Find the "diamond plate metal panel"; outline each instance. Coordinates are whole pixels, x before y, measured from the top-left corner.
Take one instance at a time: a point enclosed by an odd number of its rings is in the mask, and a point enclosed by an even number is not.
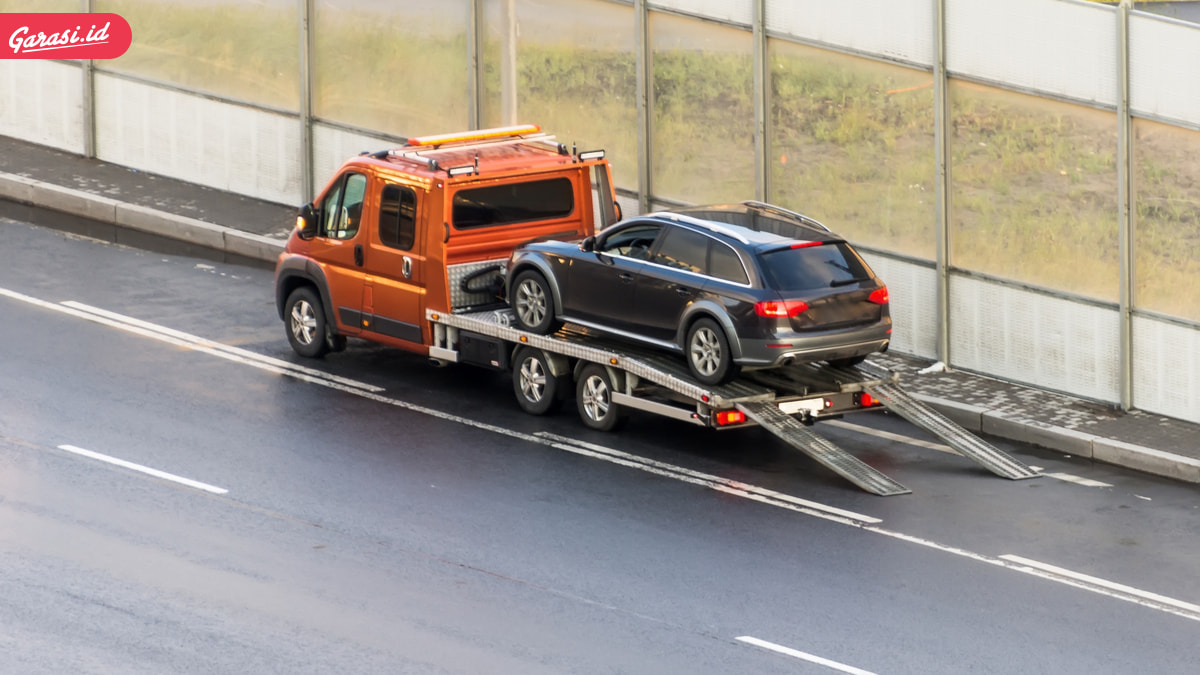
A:
[[[503,270],[507,262],[506,258],[478,262],[449,265],[447,270],[451,300],[451,310],[456,311],[466,308],[496,303],[497,299],[493,294],[486,292],[478,292],[474,293],[464,290],[463,283],[471,274],[485,270],[498,268]]]
[[[1070,0],[1008,0],[1004,2],[981,2],[977,0],[947,0],[946,19],[947,45],[947,66],[952,74],[970,75],[1002,83],[1109,106],[1116,106],[1118,97],[1117,65],[1119,60],[1116,10],[1112,7]]]
[[[274,202],[292,204],[300,202],[300,129],[296,118],[211,99],[98,73],[96,77],[97,155],[106,161]]]
[[[1135,112],[1200,125],[1200,80],[1196,76],[1196,64],[1200,63],[1200,26],[1177,23],[1158,17],[1135,13],[1130,16],[1129,36],[1130,60],[1130,105]]]
[[[987,281],[955,275],[951,277],[951,365],[1088,398],[1110,401],[1119,400],[1119,324],[1116,310],[1061,298]]]
[[[76,64],[37,59],[29,60],[5,60],[0,60],[0,134],[80,154],[84,152],[83,88],[82,69]]]
[[[893,322],[893,334],[890,349],[902,353],[928,358],[937,358],[937,305],[936,272],[933,268],[864,251],[860,251],[867,262],[888,287],[890,311]]]
[[[1133,406],[1142,410],[1194,422],[1200,424],[1200,330],[1147,317],[1135,316],[1133,320],[1133,357],[1134,361]]]
[[[896,60],[932,67],[935,57],[934,13],[935,3],[929,0],[767,0],[765,10],[766,29],[805,40],[814,41]]]

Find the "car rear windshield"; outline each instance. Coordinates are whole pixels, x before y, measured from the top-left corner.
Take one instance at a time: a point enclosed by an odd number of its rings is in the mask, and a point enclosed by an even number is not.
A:
[[[572,182],[566,178],[551,179],[498,185],[460,190],[454,195],[452,203],[452,218],[456,229],[467,229],[565,217],[571,215],[574,210],[574,192]]]
[[[770,287],[782,291],[803,291],[825,289],[849,284],[859,280],[866,280],[871,276],[861,259],[844,243],[830,243],[800,248],[786,248],[765,253],[760,256],[761,265]]]

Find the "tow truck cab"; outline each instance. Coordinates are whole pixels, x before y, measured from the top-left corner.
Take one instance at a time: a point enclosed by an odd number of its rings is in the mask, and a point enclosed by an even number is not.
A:
[[[297,352],[313,357],[344,347],[346,337],[353,336],[427,355],[432,338],[425,311],[455,312],[496,303],[499,277],[514,246],[537,237],[567,238],[585,237],[619,218],[610,169],[602,150],[574,153],[532,124],[512,127],[412,138],[398,148],[360,155],[345,162],[313,202],[301,208],[296,225],[276,266],[276,304],[280,316],[289,326],[288,337]]]

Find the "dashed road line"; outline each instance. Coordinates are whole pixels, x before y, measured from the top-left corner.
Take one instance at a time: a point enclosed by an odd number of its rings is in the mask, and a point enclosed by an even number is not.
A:
[[[736,637],[736,640],[782,654],[824,666],[851,675],[875,675],[870,671],[865,670],[801,651],[749,636]]]
[[[71,445],[59,445],[57,449],[149,475],[215,494],[221,495],[229,493],[226,489],[190,479],[118,458]]]

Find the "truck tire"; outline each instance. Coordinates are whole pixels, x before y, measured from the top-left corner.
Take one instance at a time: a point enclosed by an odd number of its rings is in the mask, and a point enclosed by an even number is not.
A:
[[[301,286],[290,294],[286,303],[285,318],[289,342],[296,353],[306,358],[319,358],[329,350],[326,337],[327,325],[321,303],[314,290],[307,286]]]
[[[740,367],[733,363],[731,350],[723,329],[711,318],[705,317],[697,320],[688,330],[684,351],[689,369],[693,376],[702,383],[708,385],[721,385],[731,380],[740,372]]]
[[[554,298],[548,282],[540,272],[533,270],[526,270],[517,275],[512,288],[512,295],[510,302],[519,328],[533,333],[545,335],[557,331],[563,323],[556,320],[554,314]]]
[[[577,383],[576,396],[578,412],[584,424],[590,428],[601,431],[611,431],[624,421],[624,415],[621,406],[612,401],[614,387],[607,369],[599,364],[589,364],[581,370]]]
[[[533,415],[545,415],[559,409],[570,382],[569,378],[553,375],[546,355],[539,349],[524,347],[517,354],[512,367],[514,393],[521,410]]]

